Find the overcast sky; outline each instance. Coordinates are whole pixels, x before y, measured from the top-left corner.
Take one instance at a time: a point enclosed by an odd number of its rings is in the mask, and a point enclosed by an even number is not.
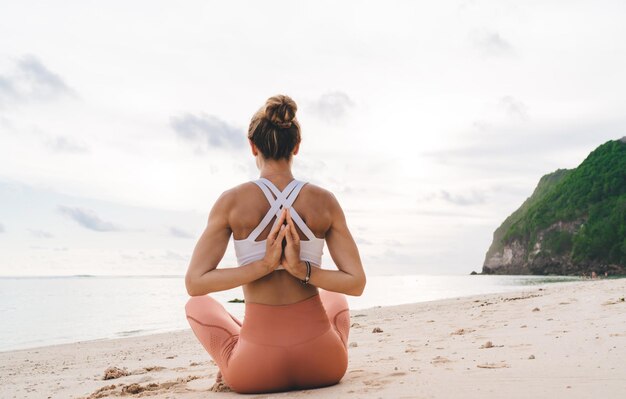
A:
[[[250,118],[271,94],[288,93],[298,104],[304,140],[294,162],[294,177],[329,188],[341,202],[367,271],[372,274],[402,273],[463,274],[480,269],[495,228],[530,195],[541,175],[559,168],[575,168],[597,145],[626,135],[626,4],[622,1],[496,1],[382,2],[204,1],[0,2],[0,274],[183,274],[212,205],[222,191],[259,176],[245,137]],[[236,265],[231,241],[221,266]],[[334,267],[325,247],[324,266]]]

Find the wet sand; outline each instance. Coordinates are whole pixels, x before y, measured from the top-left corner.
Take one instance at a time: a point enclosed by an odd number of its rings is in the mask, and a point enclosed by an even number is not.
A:
[[[590,398],[626,398],[626,279],[562,283],[505,294],[491,294],[388,307],[380,307],[351,312],[351,320],[349,369],[341,382],[335,386],[313,390],[245,396],[251,398],[281,397],[390,398]],[[189,329],[175,332],[138,337],[92,341],[0,353],[0,398],[84,398],[127,397],[182,398],[186,399],[242,397],[234,392],[212,392],[217,368]]]

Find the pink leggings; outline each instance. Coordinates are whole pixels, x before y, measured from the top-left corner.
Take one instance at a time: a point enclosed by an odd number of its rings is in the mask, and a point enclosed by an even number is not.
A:
[[[319,289],[319,294],[298,302],[285,305],[270,305],[245,302],[245,317],[243,325],[224,308],[219,302],[207,295],[190,298],[186,305],[187,320],[199,341],[217,364],[227,385],[237,393],[262,393],[321,387],[338,383],[346,372],[348,360],[347,346],[350,323],[348,304],[344,294]]]

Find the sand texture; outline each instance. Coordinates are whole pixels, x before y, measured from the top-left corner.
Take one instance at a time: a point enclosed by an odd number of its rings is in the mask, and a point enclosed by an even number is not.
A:
[[[626,398],[626,278],[555,284],[543,289],[533,288],[514,293],[482,295],[390,307],[381,307],[351,312],[349,370],[338,385],[321,389],[275,394],[245,395],[249,398],[284,397],[389,398]],[[223,398],[242,397],[222,385],[213,391],[217,368],[189,329],[176,332],[110,340],[93,341],[0,353],[0,398],[101,398],[108,397],[201,398]]]

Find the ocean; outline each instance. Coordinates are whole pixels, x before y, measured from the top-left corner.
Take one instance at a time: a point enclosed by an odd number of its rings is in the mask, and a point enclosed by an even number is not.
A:
[[[189,327],[184,312],[184,306],[188,298],[182,276],[48,276],[44,277],[0,277],[0,351],[5,351],[89,340],[134,336],[185,329]],[[369,276],[365,292],[359,297],[347,296],[352,310],[374,307],[411,303],[479,294],[514,291],[526,288],[569,281],[578,281],[578,277],[552,276],[546,277],[540,276],[396,275],[386,276]],[[244,299],[241,287],[211,294],[223,304],[227,310],[238,317],[243,318],[244,304],[227,302],[235,298]]]

